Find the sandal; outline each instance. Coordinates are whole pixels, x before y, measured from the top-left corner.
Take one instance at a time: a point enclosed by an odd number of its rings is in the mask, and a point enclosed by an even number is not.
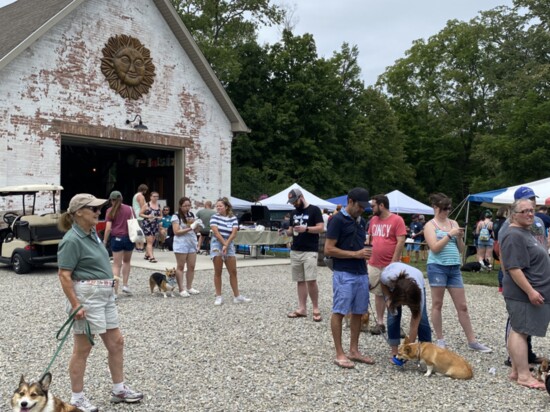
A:
[[[154,258],[150,258],[149,261],[151,263],[158,263],[158,261],[153,257]]]
[[[146,260],[150,260],[151,258],[149,256],[145,255],[144,258]]]
[[[313,321],[316,322],[321,322],[322,320],[322,318],[321,313],[317,312],[314,312],[313,315]]]

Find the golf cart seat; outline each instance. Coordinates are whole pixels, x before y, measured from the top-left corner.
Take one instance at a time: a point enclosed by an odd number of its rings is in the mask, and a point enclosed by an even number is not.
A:
[[[29,215],[21,216],[15,220],[12,226],[12,229],[16,237],[25,241],[33,243],[54,240],[60,240],[64,234],[57,227],[59,218],[59,214],[48,214],[43,216],[33,215]]]

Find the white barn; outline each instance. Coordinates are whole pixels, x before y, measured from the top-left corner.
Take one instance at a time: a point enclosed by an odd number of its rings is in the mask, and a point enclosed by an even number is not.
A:
[[[0,178],[0,186],[35,183],[64,185],[61,203],[63,210],[74,193],[87,192],[103,198],[113,189],[120,190],[129,204],[139,184],[146,183],[173,207],[181,195],[189,196],[197,207],[206,199],[214,200],[221,195],[230,195],[231,141],[236,134],[250,132],[186,28],[168,0],[19,0],[0,9]]]

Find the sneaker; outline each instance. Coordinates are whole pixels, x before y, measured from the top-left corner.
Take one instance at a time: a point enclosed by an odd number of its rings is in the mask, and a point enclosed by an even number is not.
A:
[[[191,288],[186,291],[191,295],[195,295],[200,294],[200,291],[197,290],[193,288]]]
[[[501,286],[498,287],[498,292],[501,293],[503,293],[503,287]]]
[[[215,300],[214,305],[219,306],[223,304],[223,297],[221,296],[216,296]]]
[[[74,401],[71,400],[70,405],[74,406],[81,410],[83,412],[97,412],[98,408],[92,404],[91,403],[85,396],[82,397]]]
[[[406,362],[406,360],[402,360],[396,357],[398,356],[395,355],[394,354],[390,360],[391,363],[399,367],[403,367]]]
[[[492,352],[492,349],[476,341],[474,342],[468,344],[468,345],[471,350],[477,351],[483,353],[488,353]]]
[[[248,303],[252,302],[252,299],[246,297],[242,295],[237,296],[239,297],[234,297],[233,302],[233,303],[237,304],[244,303]]]
[[[133,403],[141,401],[143,398],[143,394],[135,391],[125,385],[123,391],[118,393],[111,392],[111,397],[110,401],[113,403],[118,403],[122,402],[127,403]]]
[[[180,296],[184,298],[187,298],[191,296],[188,292],[187,290],[182,290],[184,291],[179,292]]]
[[[487,269],[487,268],[484,261],[482,260],[480,260],[479,263],[482,269]]]
[[[435,344],[439,347],[444,349],[446,348],[446,344],[445,339],[437,339]]]
[[[386,332],[386,328],[385,325],[381,324],[376,324],[376,325],[370,328],[370,333],[373,335],[379,335]]]
[[[122,291],[123,293],[128,294],[132,294],[132,293],[129,287],[127,286],[123,286]]]

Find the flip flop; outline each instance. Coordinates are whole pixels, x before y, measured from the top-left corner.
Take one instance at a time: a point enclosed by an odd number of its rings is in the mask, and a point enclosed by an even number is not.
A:
[[[355,368],[355,364],[348,359],[346,360],[341,360],[335,359],[333,362],[333,363],[341,368],[346,369],[353,369]]]
[[[518,381],[516,381],[517,384],[521,386],[523,386],[530,389],[545,390],[546,390],[545,384],[542,382],[537,381],[530,384],[525,384],[521,383]]]
[[[300,312],[295,311],[288,314],[287,315],[288,318],[294,319],[299,318],[304,318],[308,316],[305,314],[300,313]]]
[[[350,361],[366,364],[371,365],[375,364],[375,361],[368,357],[360,355],[360,356],[355,357],[353,356],[347,356]]]
[[[151,263],[158,263],[158,261],[154,258],[150,258],[149,261]]]
[[[316,322],[321,322],[322,320],[322,318],[321,313],[313,313],[313,321]]]

